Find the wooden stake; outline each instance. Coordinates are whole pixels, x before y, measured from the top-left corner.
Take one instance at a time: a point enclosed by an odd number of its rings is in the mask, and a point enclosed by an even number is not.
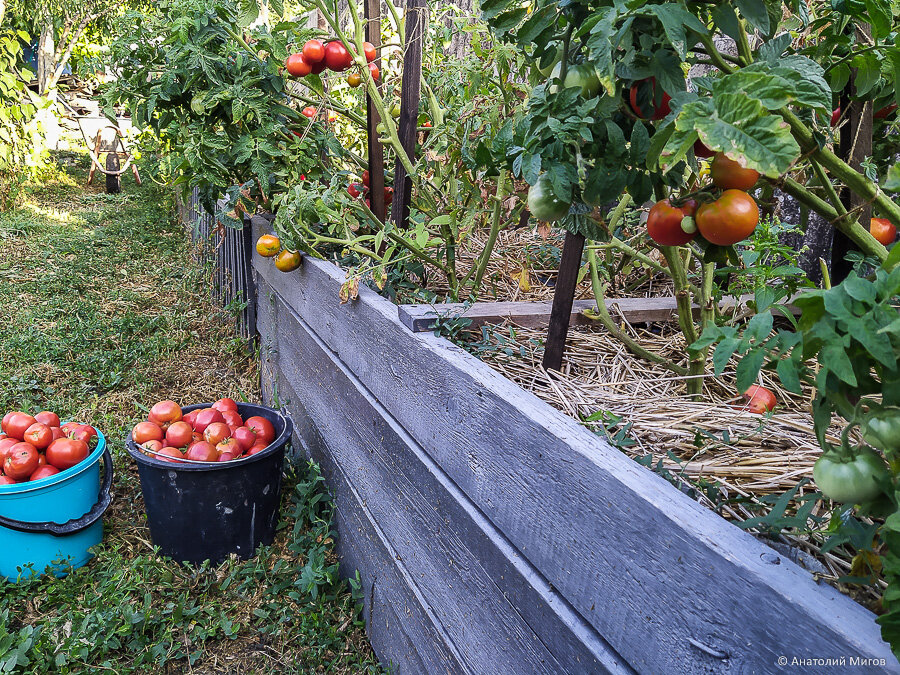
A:
[[[543,361],[543,366],[547,369],[559,370],[561,366],[574,298],[585,242],[585,236],[567,232],[564,243],[554,295]]]

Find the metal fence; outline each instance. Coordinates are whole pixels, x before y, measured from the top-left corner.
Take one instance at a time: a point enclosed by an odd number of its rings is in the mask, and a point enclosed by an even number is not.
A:
[[[201,263],[209,268],[212,297],[222,306],[233,312],[240,336],[249,341],[256,338],[256,315],[255,306],[256,296],[250,269],[253,248],[251,228],[247,226],[240,230],[219,225],[214,216],[204,209],[195,190],[186,204],[179,199],[179,216],[194,244],[195,254]]]

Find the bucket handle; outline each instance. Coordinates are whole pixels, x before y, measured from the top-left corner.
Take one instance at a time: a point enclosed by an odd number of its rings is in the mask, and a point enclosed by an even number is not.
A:
[[[99,520],[107,510],[112,500],[111,489],[113,474],[111,455],[107,447],[103,452],[104,474],[103,485],[98,496],[98,501],[88,513],[81,517],[62,524],[51,522],[25,522],[0,516],[0,526],[21,532],[32,533],[48,533],[55,536],[65,536],[73,534],[88,528]]]

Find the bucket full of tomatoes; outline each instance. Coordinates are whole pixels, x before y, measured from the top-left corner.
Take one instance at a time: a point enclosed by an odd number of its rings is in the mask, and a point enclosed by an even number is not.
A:
[[[47,571],[62,577],[68,569],[85,565],[93,554],[89,550],[101,542],[103,531],[102,517],[111,502],[112,462],[104,436],[91,426],[72,422],[62,425],[56,413],[45,411],[33,416],[17,410],[3,416],[0,436],[0,575],[11,581]],[[100,461],[104,464],[103,482],[100,486]]]
[[[220,398],[217,402],[181,407],[173,401],[160,401],[152,407],[147,420],[136,425],[126,440],[127,450],[137,463],[151,538],[162,554],[181,562],[198,563],[208,560],[215,564],[234,554],[243,559],[253,556],[259,546],[273,543],[278,518],[284,456],[293,431],[291,420],[272,408]]]

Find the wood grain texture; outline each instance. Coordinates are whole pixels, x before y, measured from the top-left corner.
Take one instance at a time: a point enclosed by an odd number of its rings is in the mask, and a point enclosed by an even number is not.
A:
[[[584,235],[567,232],[565,237],[552,304],[542,365],[547,369],[558,370],[562,363],[572,310],[573,302],[585,244]]]
[[[521,672],[546,673],[589,671],[631,672],[606,644],[520,556],[487,521],[346,368],[291,310],[277,300],[275,325],[266,331],[266,342],[277,340],[277,371],[291,384],[279,386],[279,400],[285,400],[285,392],[303,391],[303,414],[320,421],[307,444],[327,472],[352,488],[354,498],[340,500],[341,509],[366,510],[393,550],[393,556],[410,577],[444,630],[450,644],[462,645],[458,651],[466,672],[517,673]],[[324,441],[320,439],[340,439],[340,443]]]
[[[458,492],[455,502],[465,499],[511,552],[535,571],[535,584],[544,580],[591,632],[579,640],[597,635],[637,672],[772,672],[779,656],[804,658],[883,657],[892,673],[900,670],[882,640],[872,614],[828,586],[816,584],[807,572],[699,505],[580,426],[443,339],[430,334],[413,334],[398,321],[396,307],[365,288],[356,302],[340,305],[336,297],[344,274],[328,263],[310,259],[298,273],[286,276],[257,258],[253,263],[270,290],[294,312],[374,402],[408,438],[407,448],[417,447]],[[351,405],[352,391],[346,388],[346,396],[309,412],[314,427],[329,430],[327,450],[347,472],[345,443],[333,426],[336,409]],[[404,469],[416,502],[440,493],[434,482],[422,487],[411,467],[417,460],[407,453]],[[328,378],[321,375],[307,379],[309,389],[324,388]],[[493,571],[488,554],[473,548],[483,569]],[[420,558],[414,557],[405,562],[415,583]],[[385,429],[376,418],[362,417],[360,424]],[[442,528],[461,520],[457,509]],[[279,347],[279,361],[289,348],[285,343]],[[402,536],[385,526],[386,537]],[[526,609],[511,601],[523,619]]]
[[[473,328],[488,324],[494,324],[509,320],[518,325],[531,328],[540,328],[548,325],[552,306],[551,302],[480,302],[467,305],[460,303],[400,305],[397,311],[402,324],[414,332],[433,331],[439,320],[448,320],[461,317],[471,320],[469,327]],[[605,304],[614,318],[621,318],[631,323],[651,323],[677,320],[676,303],[674,297],[655,297],[651,298],[607,298]],[[596,309],[595,300],[575,300],[571,310],[570,321],[571,325],[595,325],[599,323],[584,314],[585,310]],[[728,312],[734,308],[734,303],[730,298],[720,302],[720,308]],[[754,299],[753,295],[744,295],[738,300],[741,308]],[[692,305],[695,318],[699,317],[700,310],[698,305]],[[790,304],[787,309],[797,315],[800,311]]]

